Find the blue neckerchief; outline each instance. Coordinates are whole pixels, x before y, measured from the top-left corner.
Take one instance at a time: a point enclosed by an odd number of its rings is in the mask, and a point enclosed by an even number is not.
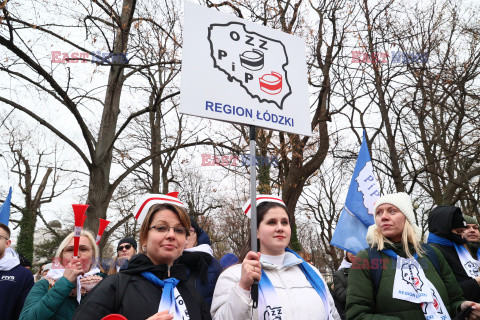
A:
[[[430,232],[427,241],[427,243],[435,243],[451,247],[455,247],[455,243],[451,241],[436,235]]]
[[[395,260],[397,260],[397,256],[398,256],[393,250],[389,249],[385,249],[381,251],[386,254]],[[414,253],[413,257],[417,260],[418,260],[418,254],[416,253]]]
[[[285,251],[289,252],[296,256],[299,260],[300,258],[303,262],[299,266],[302,271],[312,286],[321,298],[323,303],[326,314],[326,319],[331,318],[330,313],[330,309],[327,297],[328,297],[327,292],[326,286],[318,274],[314,271],[310,265],[306,262],[295,252],[288,248],[286,248]],[[262,276],[258,286],[261,286],[263,282],[267,287],[269,283],[273,287],[270,281],[262,269]]]
[[[158,286],[162,287],[163,289],[161,298],[158,310],[158,312],[166,310],[170,313],[175,315],[175,319],[182,319],[182,315],[179,309],[175,298],[174,289],[179,282],[179,280],[175,278],[169,278],[162,280],[156,277],[153,273],[149,272],[142,272],[141,275],[146,279]]]

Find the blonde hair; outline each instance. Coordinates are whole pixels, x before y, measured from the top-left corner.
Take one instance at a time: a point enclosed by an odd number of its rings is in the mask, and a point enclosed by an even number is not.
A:
[[[417,235],[409,221],[406,218],[402,234],[402,240],[403,247],[408,258],[413,258],[413,255],[410,251],[408,244],[410,243],[413,245],[415,253],[416,253],[421,257],[424,252],[421,247],[420,240]],[[372,233],[369,236],[369,242],[372,248],[376,248],[380,251],[385,249],[385,243],[392,245],[394,243],[381,234],[381,231],[376,224],[374,229],[373,227]]]
[[[85,236],[89,241],[93,251],[92,252],[92,263],[91,268],[95,266],[97,263],[97,258],[99,258],[99,250],[95,240],[92,234],[88,231],[82,230],[80,236]],[[66,237],[61,243],[59,247],[56,252],[55,257],[60,259],[59,260],[60,264],[61,263],[63,259],[63,251],[65,248],[67,246],[74,236],[74,232],[73,232],[66,236]]]
[[[139,236],[140,252],[145,254],[147,252],[143,245],[147,242],[148,234],[150,229],[150,225],[156,213],[163,210],[169,210],[175,213],[178,217],[182,226],[186,228],[186,234],[187,238],[190,234],[190,230],[191,224],[188,214],[184,208],[171,204],[163,203],[161,204],[156,204],[151,206],[142,224],[139,232]]]

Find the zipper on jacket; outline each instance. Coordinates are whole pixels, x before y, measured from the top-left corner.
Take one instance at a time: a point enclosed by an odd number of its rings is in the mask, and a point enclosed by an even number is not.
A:
[[[167,266],[168,270],[167,268],[167,275],[169,279],[170,277],[170,267],[172,266],[168,265]]]

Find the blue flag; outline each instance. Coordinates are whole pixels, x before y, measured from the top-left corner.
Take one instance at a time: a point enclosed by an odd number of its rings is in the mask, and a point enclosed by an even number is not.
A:
[[[347,195],[345,205],[340,216],[330,244],[356,254],[367,247],[366,238],[367,230],[369,226],[375,223],[373,210],[375,202],[380,196],[379,188],[373,172],[373,168],[368,148],[364,134],[362,143]]]
[[[10,187],[8,196],[7,197],[4,202],[0,208],[0,223],[2,223],[8,226],[10,213],[10,208],[12,191],[12,187]]]

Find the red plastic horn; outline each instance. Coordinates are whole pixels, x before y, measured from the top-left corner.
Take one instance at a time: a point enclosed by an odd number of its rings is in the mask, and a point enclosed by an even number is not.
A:
[[[84,216],[86,211],[89,206],[90,205],[76,204],[72,204],[73,209],[75,218],[74,240],[74,257],[78,257],[78,253],[79,243],[81,232],[84,220]]]
[[[172,192],[165,194],[168,196],[170,196],[178,199],[179,192],[178,192],[174,191],[176,192]]]
[[[87,215],[84,215],[83,218],[81,227],[83,231],[84,224],[87,217]]]
[[[128,320],[127,318],[122,315],[118,314],[112,314],[108,315],[102,318],[101,320]]]
[[[104,231],[110,222],[110,221],[103,219],[99,218],[99,228],[96,239],[97,246],[99,242],[104,232]]]

